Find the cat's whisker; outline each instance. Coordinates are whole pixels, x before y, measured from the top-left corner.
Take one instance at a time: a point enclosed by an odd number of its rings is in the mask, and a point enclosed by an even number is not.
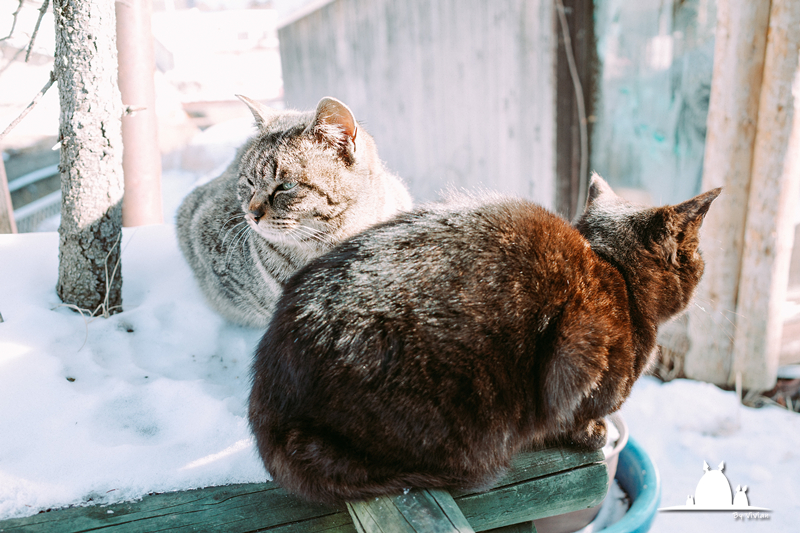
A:
[[[303,240],[313,240],[325,245],[334,245],[334,239],[324,231],[302,225],[295,228],[295,231],[301,235],[308,238]]]
[[[318,236],[308,235],[303,236],[301,233],[301,238],[298,242],[306,246],[320,246],[326,248],[332,247],[335,243]]]
[[[219,235],[227,226],[230,222],[238,218],[240,218],[244,219],[245,215],[242,213],[231,216],[221,225],[219,232],[218,230],[217,238]],[[234,227],[238,226],[238,224],[237,224],[232,227]]]
[[[330,224],[324,224],[327,228],[323,229],[318,228],[302,223],[298,225],[298,229],[302,229],[310,233],[311,233],[332,238],[331,235],[331,230],[328,226]]]
[[[737,319],[746,317],[742,314],[729,309],[721,309],[719,313],[730,326],[731,327],[731,331],[735,333],[738,327],[736,322],[730,319],[728,315],[732,315]],[[697,302],[693,300],[692,304],[710,317],[713,313],[706,307],[710,307],[712,302],[709,298],[703,302],[706,306],[702,306]],[[731,336],[728,334],[729,340],[733,340]],[[702,298],[695,297],[695,300],[700,299],[702,300]]]
[[[297,245],[301,244],[301,242],[293,233],[289,233],[289,236],[294,240]]]
[[[294,228],[295,222],[293,221],[277,219],[273,219],[265,222],[265,229],[276,232],[280,233],[289,231]]]
[[[224,238],[222,239],[221,244],[223,247],[225,244],[225,242],[227,238],[230,234],[232,232],[238,228],[243,224],[247,225],[247,221],[243,221],[235,225],[228,229]]]
[[[734,342],[734,336],[737,329],[737,324],[733,321],[728,318],[727,313],[721,313],[724,319],[731,327],[731,332],[729,333],[723,327],[723,332],[728,341],[732,343]],[[710,317],[711,317],[711,312],[694,300],[690,303],[699,309],[704,313]],[[741,318],[743,315],[735,313],[731,313]]]
[[[314,241],[326,246],[331,246],[335,244],[336,239],[323,230],[308,226],[291,219],[271,219],[266,222],[262,228],[264,231],[273,232],[284,238],[290,238],[298,245],[307,245],[309,241]]]
[[[249,224],[245,224],[244,228],[237,233],[230,245],[226,253],[225,263],[227,266],[230,256],[231,252],[237,247],[239,242],[243,240],[246,236],[247,232],[250,228]]]
[[[243,247],[246,239],[248,238],[249,234],[248,232],[253,229],[248,226],[240,235],[238,239],[233,243],[232,249],[240,248],[243,252],[244,248]]]
[[[707,305],[711,305],[714,301],[710,298],[701,296],[696,294],[692,300],[699,300],[703,303]],[[721,310],[724,312],[737,317],[743,317],[743,314],[739,313],[732,309],[725,308]],[[705,308],[702,309],[707,312]]]

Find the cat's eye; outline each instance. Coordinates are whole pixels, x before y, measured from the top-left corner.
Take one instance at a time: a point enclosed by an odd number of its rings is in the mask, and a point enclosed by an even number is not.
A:
[[[282,190],[287,191],[292,189],[296,187],[297,186],[297,182],[284,182],[280,184],[279,189]]]
[[[247,178],[247,182],[251,187],[255,188],[255,185],[251,178]]]

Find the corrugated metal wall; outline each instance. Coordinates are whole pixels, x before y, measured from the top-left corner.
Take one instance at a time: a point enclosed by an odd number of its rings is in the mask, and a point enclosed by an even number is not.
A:
[[[336,0],[279,29],[286,106],[301,109],[313,108],[322,96],[331,95],[344,101],[376,140],[382,160],[406,181],[416,202],[435,199],[438,191],[449,185],[471,188],[482,187],[526,197],[553,208],[555,197],[555,125],[553,5],[548,0]]]

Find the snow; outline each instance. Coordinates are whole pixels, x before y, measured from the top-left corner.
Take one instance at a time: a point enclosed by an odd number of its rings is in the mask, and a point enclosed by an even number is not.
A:
[[[749,531],[797,531],[800,509],[800,415],[774,406],[757,409],[741,406],[734,392],[726,392],[713,385],[687,380],[677,380],[663,384],[654,378],[646,377],[638,381],[621,412],[628,425],[631,436],[644,447],[659,469],[662,485],[661,507],[685,505],[688,495],[694,495],[703,473],[704,460],[715,468],[724,461],[724,472],[734,491],[737,485],[746,486],[750,506],[770,508],[769,519],[753,520],[735,520],[733,512],[663,512],[658,515],[651,531],[732,531],[742,527]]]
[[[262,332],[227,324],[207,307],[178,249],[172,225],[126,228],[123,234],[123,312],[106,319],[84,320],[78,313],[62,306],[57,296],[58,233],[0,235],[0,312],[5,320],[0,325],[0,472],[0,519],[29,515],[44,509],[88,502],[109,503],[140,497],[146,494],[219,484],[266,481],[267,475],[255,453],[246,418],[250,356]]]
[[[44,509],[73,505],[110,503],[140,498],[146,494],[223,484],[265,481],[269,478],[256,454],[246,419],[250,358],[262,331],[229,325],[208,308],[178,248],[172,224],[124,229],[122,259],[124,311],[107,319],[89,320],[61,305],[55,291],[58,268],[58,236],[56,232],[0,236],[0,387],[0,519],[32,515]],[[735,395],[707,384],[683,380],[663,384],[650,377],[640,379],[622,410],[632,438],[644,446],[659,468],[662,482],[661,507],[683,505],[703,475],[703,462],[726,465],[725,473],[732,485],[747,485],[751,505],[773,509],[768,520],[735,520],[731,512],[659,513],[651,531],[730,531],[740,527],[749,531],[793,531],[800,516],[800,416],[776,407],[753,409],[740,406]],[[190,183],[202,176],[180,171],[165,174],[167,221]]]

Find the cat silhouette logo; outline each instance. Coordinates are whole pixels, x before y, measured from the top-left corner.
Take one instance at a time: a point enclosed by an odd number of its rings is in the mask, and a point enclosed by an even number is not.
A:
[[[725,465],[722,461],[717,470],[712,470],[705,460],[703,466],[704,473],[696,487],[694,495],[689,495],[685,505],[660,508],[659,511],[770,511],[772,509],[750,506],[747,493],[747,486],[737,485],[737,493],[733,494],[729,481],[723,472]]]

